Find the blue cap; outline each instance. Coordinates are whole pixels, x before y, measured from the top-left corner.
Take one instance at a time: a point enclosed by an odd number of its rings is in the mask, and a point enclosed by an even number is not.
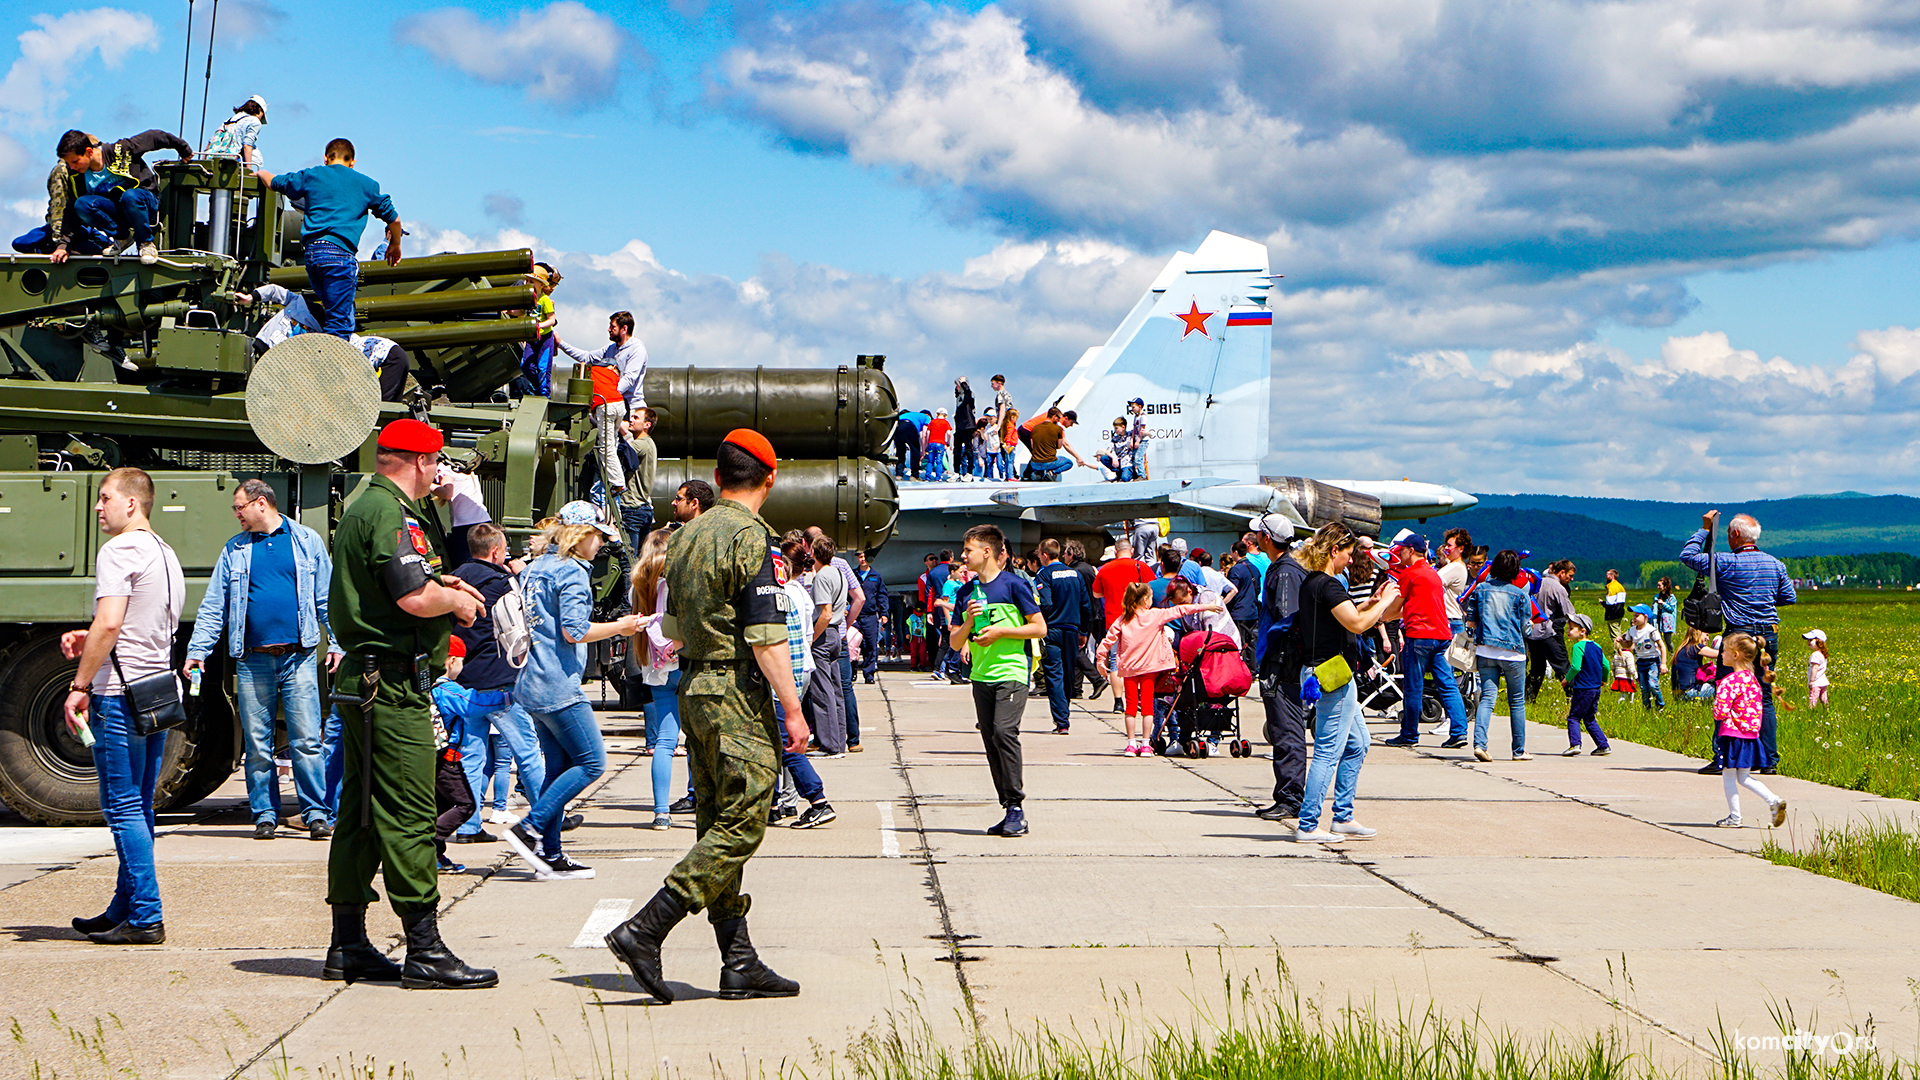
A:
[[[557,516],[561,523],[567,525],[591,525],[611,539],[618,540],[620,535],[612,526],[602,519],[599,509],[590,502],[583,500],[575,500],[564,505]]]
[[[1632,606],[1630,610],[1636,613],[1643,614],[1650,618],[1655,616],[1654,610],[1651,606],[1644,604],[1638,604]]]

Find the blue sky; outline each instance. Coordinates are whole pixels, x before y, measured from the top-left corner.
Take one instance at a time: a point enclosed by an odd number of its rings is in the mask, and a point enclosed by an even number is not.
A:
[[[1839,490],[1920,492],[1920,316],[1909,311],[1920,207],[1920,34],[1891,3],[1799,10],[1698,0],[1510,5],[1429,0],[1029,0],[961,5],[887,2],[454,5],[223,0],[207,125],[252,92],[272,104],[262,148],[277,170],[313,163],[327,138],[346,134],[417,233],[414,252],[529,244],[563,268],[562,323],[591,341],[607,309],[633,309],[657,364],[826,364],[881,351],[906,395],[930,404],[955,374],[1009,373],[1017,395],[1039,397],[1086,346],[1100,342],[1168,256],[1217,228],[1264,241],[1285,280],[1276,301],[1274,467],[1292,473],[1420,477],[1471,489],[1676,498]],[[23,230],[37,214],[50,145],[68,125],[107,135],[178,123],[187,4],[123,2],[70,10],[16,3],[0,19],[0,229]],[[186,134],[197,137],[209,0],[198,0]]]

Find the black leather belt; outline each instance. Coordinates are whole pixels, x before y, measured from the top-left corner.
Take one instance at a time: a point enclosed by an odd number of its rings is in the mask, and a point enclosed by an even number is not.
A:
[[[271,645],[247,648],[247,652],[275,656],[281,656],[298,653],[303,654],[311,650],[297,644],[276,644]]]

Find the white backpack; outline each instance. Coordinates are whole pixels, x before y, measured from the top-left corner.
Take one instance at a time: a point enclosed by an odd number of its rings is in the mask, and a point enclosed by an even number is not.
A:
[[[518,579],[512,577],[508,591],[494,603],[489,613],[492,622],[494,636],[503,658],[515,669],[524,668],[530,654],[531,634],[525,603],[525,595]]]

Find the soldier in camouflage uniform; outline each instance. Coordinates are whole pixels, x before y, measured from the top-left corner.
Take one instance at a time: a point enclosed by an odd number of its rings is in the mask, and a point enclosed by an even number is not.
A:
[[[774,484],[776,457],[764,435],[737,428],[717,447],[715,476],[721,499],[674,535],[667,558],[668,607],[663,632],[679,642],[683,676],[679,691],[682,724],[689,737],[689,763],[696,794],[698,842],[667,876],[664,886],[635,916],[607,936],[607,944],[649,994],[664,1004],[674,999],[661,970],[660,949],[665,936],[687,915],[706,908],[723,958],[719,997],[727,999],[797,995],[799,984],[776,975],[758,959],[745,928],[750,898],[741,892],[742,871],[765,836],[780,747],[803,753],[808,736],[794,684],[786,640],[785,590],[773,557],[774,533],[758,513]],[[777,729],[772,708],[777,694],[785,716],[784,740]]]
[[[452,616],[471,626],[484,601],[472,585],[441,572],[445,543],[437,518],[418,506],[432,485],[443,440],[438,430],[416,420],[396,420],[383,428],[378,438],[377,475],[343,514],[335,535],[330,607],[332,628],[344,653],[335,691],[352,700],[341,702],[344,775],[340,812],[329,859],[327,899],[333,910],[333,933],[323,977],[349,981],[398,981],[408,989],[480,988],[498,985],[495,971],[470,968],[448,950],[437,933],[438,875],[432,837],[435,817],[435,750],[427,694],[433,675],[445,670]],[[378,897],[370,885],[376,870],[383,870],[388,897],[406,932],[405,969],[391,962],[368,942],[365,929],[366,906]]]

